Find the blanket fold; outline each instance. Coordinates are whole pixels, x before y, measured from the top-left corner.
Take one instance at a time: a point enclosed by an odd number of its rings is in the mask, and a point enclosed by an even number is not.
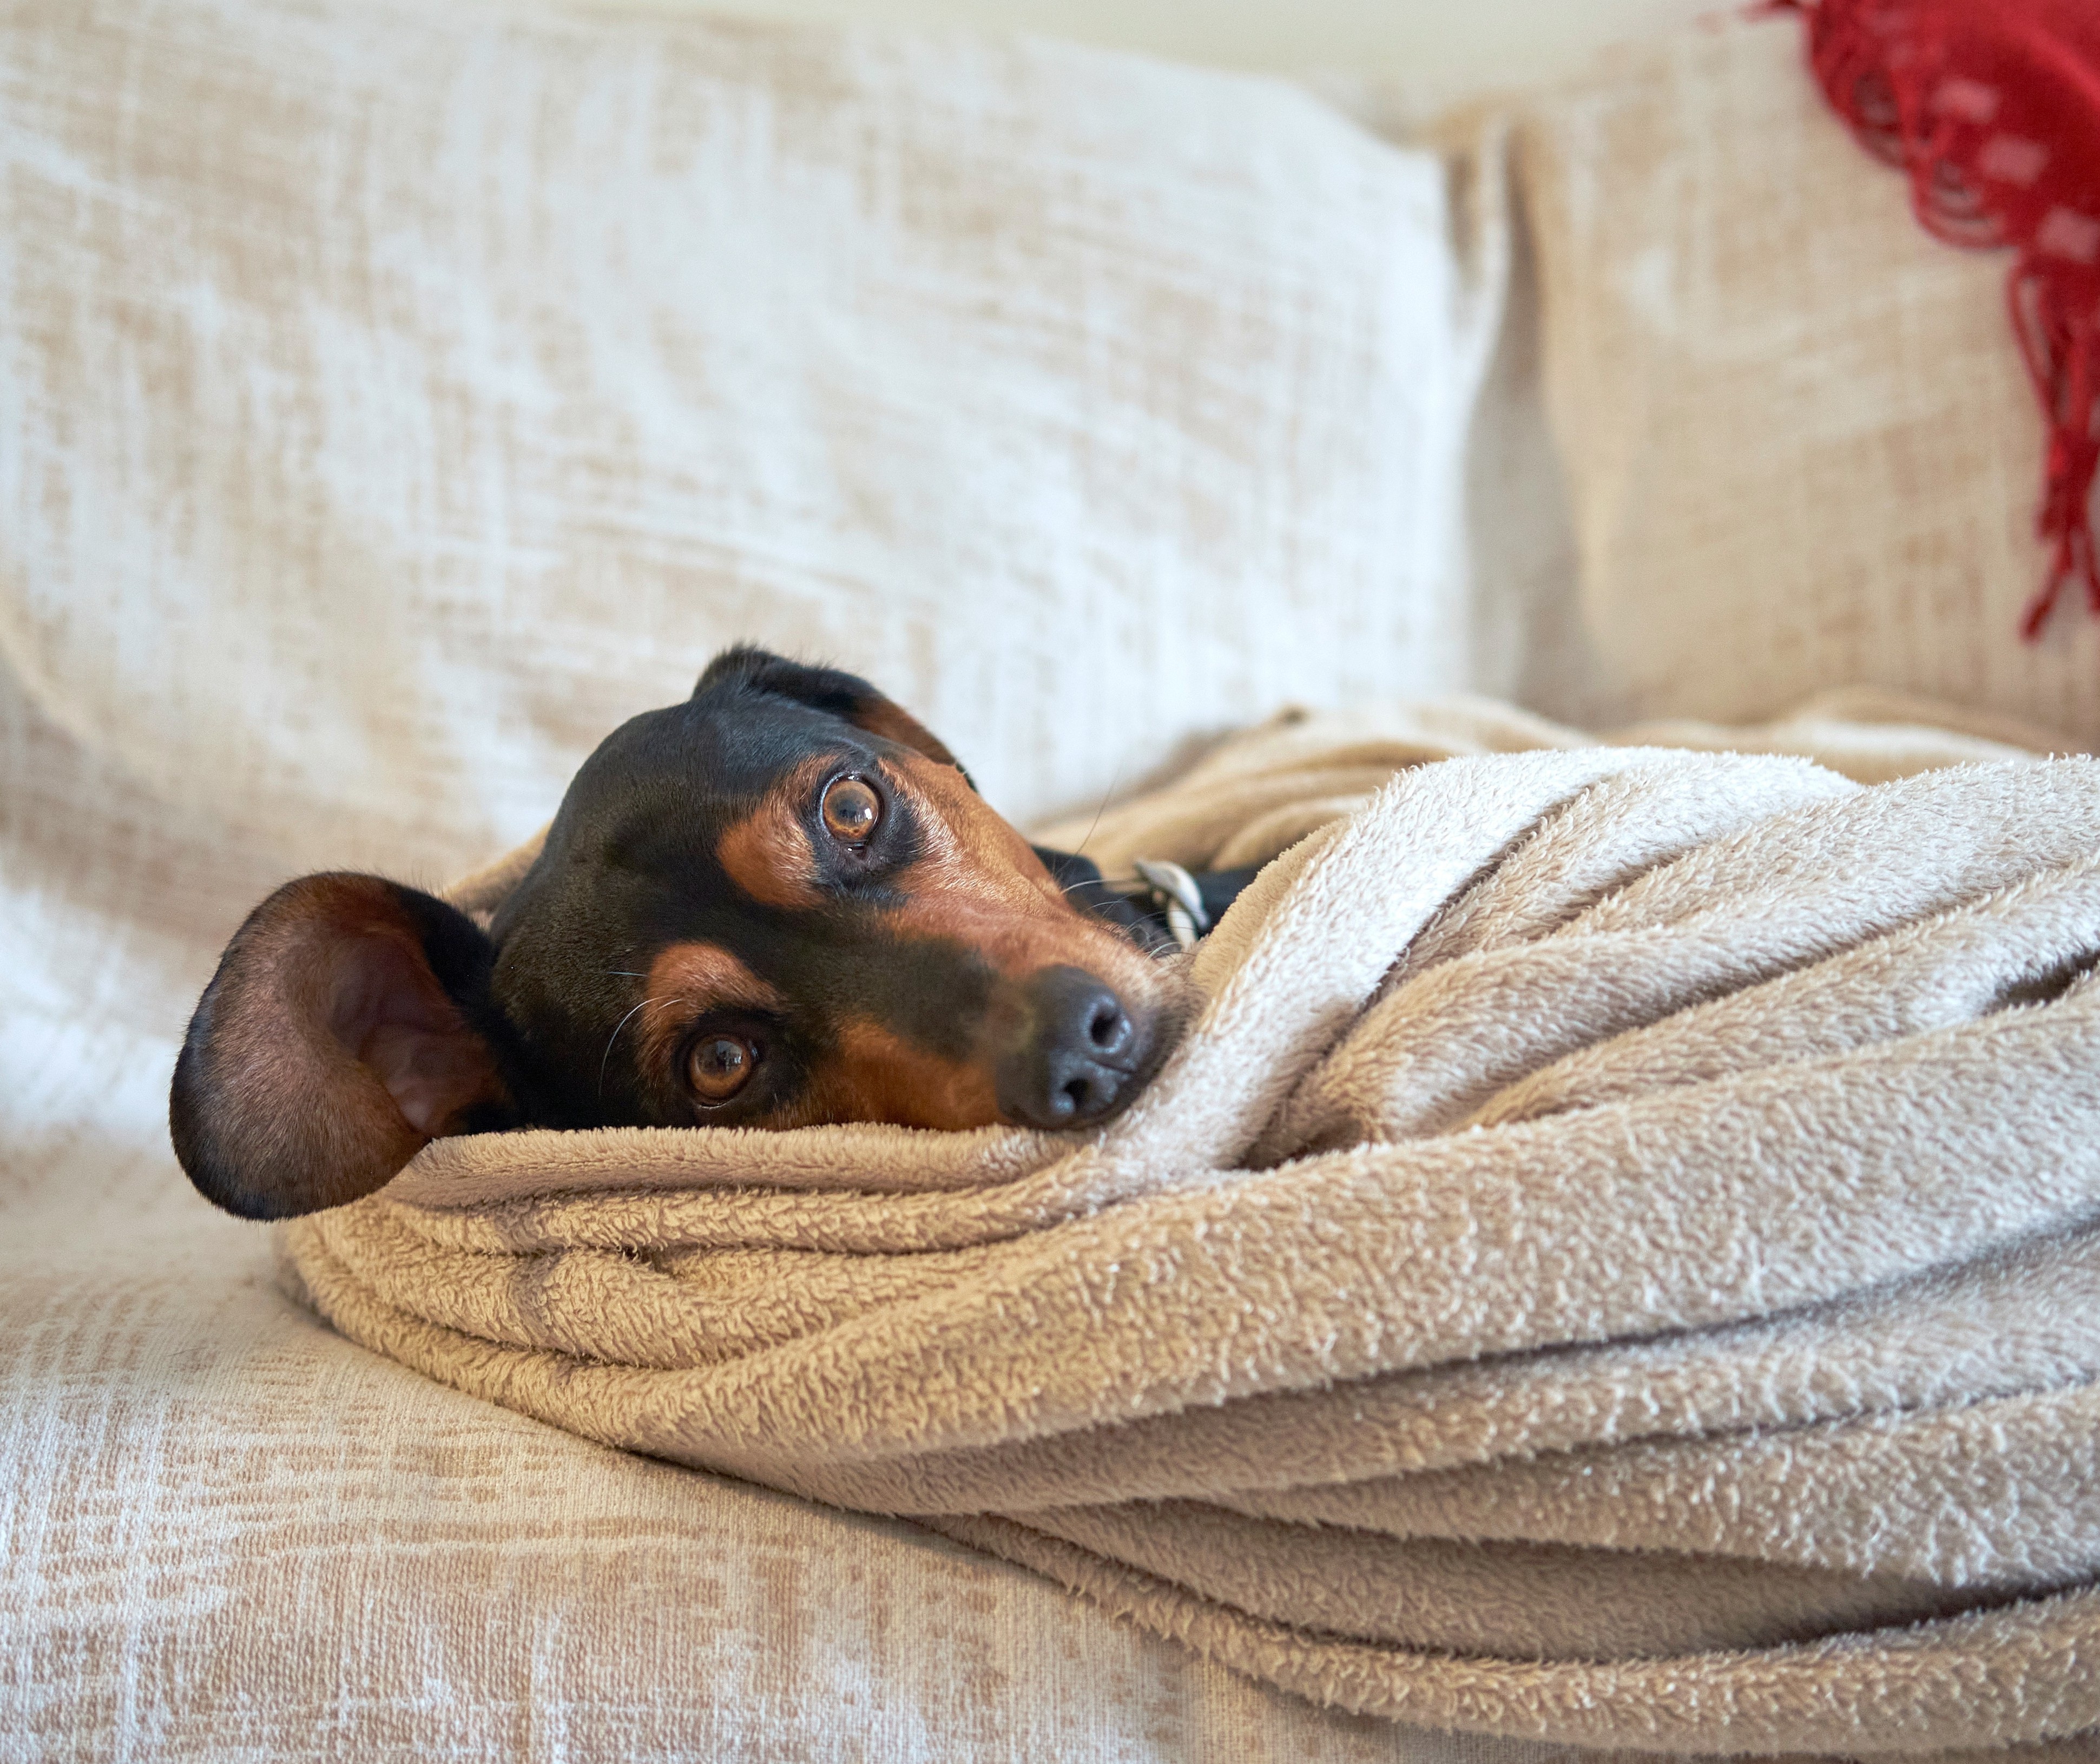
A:
[[[439,1141],[379,1196],[284,1228],[288,1281],[350,1336],[450,1383],[608,1443],[922,1524],[1056,1577],[1119,1613],[1322,1702],[1443,1727],[1653,1749],[1879,1753],[2043,1740],[2100,1727],[2100,767],[1970,744],[1978,762],[1864,785],[1801,756],[1574,746],[1547,726],[1468,706],[1427,722],[1284,721],[1225,747],[1170,788],[1102,817],[1104,861],[1274,862],[1185,964],[1205,1004],[1167,1069],[1127,1114],[1095,1134],[610,1130]],[[501,897],[501,867],[455,893],[470,909]]]

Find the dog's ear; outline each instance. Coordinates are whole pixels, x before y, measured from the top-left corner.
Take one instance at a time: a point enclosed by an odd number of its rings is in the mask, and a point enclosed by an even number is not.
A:
[[[869,733],[911,749],[969,776],[966,770],[938,738],[865,680],[840,670],[799,664],[752,646],[739,645],[717,655],[699,677],[695,697],[726,682],[734,682],[832,714]]]
[[[488,1032],[494,1015],[487,994],[494,946],[471,919],[433,897],[372,875],[330,872],[285,884],[254,911],[231,942],[195,1012],[174,1072],[170,1098],[170,1132],[179,1162],[199,1190],[222,1208],[246,1218],[282,1218],[337,1206],[378,1188],[435,1136],[515,1125],[518,1117]]]

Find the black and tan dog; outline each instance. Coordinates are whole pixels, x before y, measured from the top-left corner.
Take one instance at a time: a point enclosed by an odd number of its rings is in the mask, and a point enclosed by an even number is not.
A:
[[[858,1120],[955,1129],[1002,1122],[1049,1128],[1098,1126],[1128,1103],[1165,1058],[1183,1008],[1147,911],[1107,887],[1084,860],[1035,849],[985,805],[945,746],[860,678],[739,647],[716,659],[686,703],[637,717],[603,742],[573,779],[538,859],[485,931],[437,897],[368,874],[321,873],[281,887],[240,928],[196,1009],[173,1078],[170,1129],[181,1164],[207,1197],[244,1217],[285,1217],[343,1203],[378,1188],[435,1136],[515,1127],[720,1124],[779,1128]],[[1201,877],[1204,906],[1219,911],[1252,874]]]

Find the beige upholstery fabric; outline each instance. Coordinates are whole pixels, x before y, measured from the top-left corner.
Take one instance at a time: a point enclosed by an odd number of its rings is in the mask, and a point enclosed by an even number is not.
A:
[[[1498,373],[1490,492],[1521,534],[1485,533],[1511,567],[1552,585],[1511,614],[1531,619],[1518,675],[1495,689],[1589,725],[1668,715],[1752,720],[1829,687],[1874,685],[2018,714],[2089,739],[2100,734],[2100,624],[2069,596],[2039,644],[2022,643],[2016,626],[2048,563],[2034,534],[2045,431],[2005,313],[2005,255],[1951,251],[1917,227],[1904,180],[1856,146],[1804,73],[1799,20],[1780,15],[1672,35],[1625,55],[1585,86],[1520,108],[1514,137],[1527,283]]]
[[[1130,761],[1302,699],[1330,703],[1455,684],[1466,653],[1459,453],[1494,309],[1451,251],[1444,170],[1429,154],[1393,152],[1290,87],[1058,49],[651,22],[523,24],[417,6],[196,0],[148,11],[42,0],[8,14],[7,368],[7,650],[29,686],[170,800],[240,812],[296,863],[413,830],[451,874],[544,818],[549,786],[613,723],[688,690],[699,659],[739,637],[797,646],[859,668],[965,743],[985,789],[1023,815],[1097,796]]]
[[[1287,724],[1232,744],[1177,787],[1121,811],[1118,835],[1192,865],[1265,857],[1296,833],[1277,796],[1330,821],[1275,862],[1186,964],[1202,1014],[1136,1106],[1099,1134],[618,1129],[438,1140],[381,1195],[286,1227],[289,1280],[351,1337],[456,1385],[597,1438],[871,1511],[907,1514],[1044,1572],[1240,1669],[1348,1709],[1555,1741],[1851,1755],[2048,1739],[2100,1728],[2100,1486],[2093,1453],[2100,1332],[2094,1069],[2100,1069],[2100,769],[2089,759],[1967,764],[1864,789],[1801,758],[1603,748],[1516,754],[1535,725],[1430,706],[1395,723]],[[1408,771],[1365,798],[1365,774],[1424,756],[1440,722],[1492,752]]]
[[[1103,1757],[1474,1761],[1480,1753],[1374,1723],[1336,1719],[1110,1621],[1056,1587],[902,1525],[857,1519],[729,1481],[620,1455],[452,1392],[354,1347],[289,1305],[270,1283],[258,1234],[181,1204],[157,1162],[122,1194],[56,1211],[7,1200],[0,1437],[11,1480],[0,1509],[0,1757],[12,1764],[64,1759],[607,1760],[924,1759]],[[108,1151],[72,1166],[86,1183],[110,1184]]]

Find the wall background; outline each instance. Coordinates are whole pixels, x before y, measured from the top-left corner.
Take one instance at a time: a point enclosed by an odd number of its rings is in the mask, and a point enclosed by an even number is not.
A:
[[[846,22],[1047,35],[1178,60],[1285,74],[1338,73],[1370,78],[1432,100],[1557,78],[1577,71],[1602,47],[1705,15],[1725,15],[1741,9],[1741,0],[736,0],[726,5],[695,0],[624,0],[623,7],[721,13],[780,20]]]

